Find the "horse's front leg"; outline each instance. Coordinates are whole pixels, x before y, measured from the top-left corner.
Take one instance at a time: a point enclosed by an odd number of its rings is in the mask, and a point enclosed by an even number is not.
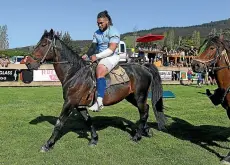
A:
[[[224,96],[225,90],[226,89],[221,88],[217,88],[214,92],[214,94],[211,93],[209,89],[206,89],[206,94],[214,105],[216,106],[222,103],[222,100]]]
[[[86,123],[86,125],[90,128],[91,138],[90,142],[89,143],[90,146],[95,146],[97,144],[98,140],[98,134],[96,133],[96,129],[94,127],[92,123],[92,120],[86,108],[82,108],[78,109],[78,110],[84,119]]]
[[[59,117],[56,122],[54,129],[51,136],[44,146],[42,146],[41,150],[42,152],[46,152],[50,150],[54,145],[57,140],[57,139],[60,134],[60,132],[63,126],[70,114],[72,109],[69,103],[65,102],[63,105],[62,111]]]

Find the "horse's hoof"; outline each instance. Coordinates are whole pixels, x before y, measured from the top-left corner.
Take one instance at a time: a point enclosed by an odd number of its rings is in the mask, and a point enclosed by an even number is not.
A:
[[[209,89],[206,89],[206,94],[207,96],[211,96],[212,94]]]
[[[47,146],[46,148],[46,145],[45,145],[41,147],[40,152],[43,152],[44,153],[49,151],[50,150]]]
[[[221,164],[227,165],[230,165],[230,162],[223,160],[222,159]]]
[[[95,147],[97,145],[97,141],[93,140],[91,140],[88,145],[91,147]]]
[[[93,144],[89,143],[88,146],[92,147],[96,147],[97,144]]]
[[[163,132],[168,133],[168,129],[166,128],[164,128],[159,131]]]
[[[142,137],[140,136],[136,136],[136,135],[133,137],[131,137],[131,140],[135,142],[139,142],[137,141],[141,140]]]
[[[153,131],[149,128],[145,129],[145,130],[142,134],[142,136],[149,137],[153,137]]]
[[[221,164],[230,165],[230,156],[226,156],[221,162]]]

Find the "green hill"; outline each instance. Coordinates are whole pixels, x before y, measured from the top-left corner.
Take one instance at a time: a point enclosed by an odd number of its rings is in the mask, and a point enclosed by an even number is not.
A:
[[[133,44],[135,34],[138,38],[138,36],[142,36],[150,33],[155,34],[163,34],[173,29],[175,38],[177,40],[179,36],[184,37],[188,37],[192,36],[193,32],[196,31],[200,32],[200,36],[201,40],[205,38],[209,35],[211,31],[216,31],[217,33],[221,32],[225,33],[225,32],[229,33],[230,31],[230,18],[227,19],[218,21],[213,21],[209,23],[205,23],[200,25],[189,26],[185,27],[160,27],[154,28],[147,30],[140,30],[135,32],[128,32],[121,35],[122,39],[126,41],[127,45],[131,44],[132,46]]]
[[[221,32],[230,34],[230,18],[228,19],[217,21],[213,21],[209,23],[205,23],[200,25],[189,26],[185,27],[160,27],[154,28],[147,30],[140,30],[135,32],[128,32],[121,35],[121,39],[125,41],[128,47],[130,47],[135,44],[134,43],[134,35],[138,37],[138,36],[142,36],[150,33],[155,34],[162,34],[166,33],[171,30],[175,31],[174,32],[174,36],[175,40],[178,40],[179,35],[181,37],[187,38],[191,37],[194,31],[198,31],[200,34],[201,41],[209,35],[211,31],[213,31],[217,33]],[[91,42],[91,40],[76,40],[72,41],[73,45],[83,50],[87,47],[88,47]],[[28,47],[16,48],[14,50],[30,52],[32,49],[33,51],[33,46],[26,46]],[[226,36],[230,39],[230,35]]]
[[[230,27],[230,18],[228,19],[219,21],[209,22],[211,23],[206,23],[199,25],[190,26],[184,27],[164,27],[154,28],[147,30],[141,30],[136,32],[138,36],[141,36],[149,33],[156,34],[163,34],[163,33],[172,29],[174,29],[176,37],[177,36],[187,36],[192,35],[193,31],[199,31],[201,35],[201,37],[206,37],[211,31],[211,30],[215,28],[218,32],[221,28],[222,30],[227,29],[229,29]],[[133,32],[130,32],[122,34],[122,38],[133,35]]]

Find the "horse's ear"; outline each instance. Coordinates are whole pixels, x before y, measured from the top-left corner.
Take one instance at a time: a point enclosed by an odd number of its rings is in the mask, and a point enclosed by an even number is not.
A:
[[[44,33],[44,35],[48,33],[48,32],[45,28]]]
[[[223,41],[224,41],[224,35],[221,34],[219,37],[220,40]]]
[[[54,34],[54,30],[52,28],[49,33],[50,33],[51,36],[55,35]]]

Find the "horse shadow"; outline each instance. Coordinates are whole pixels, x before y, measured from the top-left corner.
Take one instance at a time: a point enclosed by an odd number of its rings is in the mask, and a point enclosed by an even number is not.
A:
[[[167,130],[165,133],[169,134],[179,139],[188,141],[201,147],[214,154],[222,160],[225,156],[221,155],[211,147],[215,147],[225,149],[230,149],[229,147],[223,146],[217,142],[229,142],[230,132],[230,128],[226,127],[219,126],[205,125],[195,126],[188,122],[184,120],[179,118],[166,115],[166,117],[172,119],[173,121],[171,124],[167,125]],[[121,130],[128,133],[131,137],[135,135],[137,127],[137,122],[135,123],[124,118],[115,116],[96,116],[92,117],[93,123],[97,131],[105,129],[109,127],[113,127]],[[57,140],[58,140],[67,133],[72,132],[78,134],[78,138],[84,138],[90,141],[90,138],[88,132],[89,130],[85,123],[83,119],[77,111],[74,111],[65,124]],[[54,126],[58,118],[59,117],[51,116],[45,116],[41,114],[41,115],[30,121],[29,123],[35,125],[44,122],[48,122]],[[157,123],[153,122],[148,122],[148,125],[150,128],[157,129]]]
[[[174,121],[169,125],[167,127],[167,133],[179,139],[188,141],[201,147],[214,154],[221,159],[222,159],[227,155],[223,156],[221,155],[211,147],[215,147],[225,149],[230,149],[229,147],[223,146],[218,142],[229,142],[230,140],[228,139],[230,136],[230,128],[226,127],[219,126],[205,125],[195,126],[188,122],[182,119],[176,117],[172,117],[167,115],[167,118],[170,118]]]
[[[133,122],[121,117],[113,116],[110,117],[106,116],[93,116],[92,119],[93,124],[97,131],[99,131],[107,128],[108,127],[113,127],[121,130],[128,133],[131,137],[135,135],[137,127],[136,123]],[[64,125],[60,133],[60,136],[58,136],[57,140],[60,140],[61,137],[70,132],[74,132],[74,133],[78,134],[78,138],[86,138],[89,142],[91,139],[88,133],[89,129],[86,125],[84,120],[77,110],[72,113],[72,114],[68,119]],[[42,114],[34,119],[33,119],[29,122],[30,124],[35,125],[44,122],[48,122],[52,125],[55,125],[58,118],[59,117],[51,116],[46,116]],[[157,128],[157,124],[153,124],[155,128]]]
[[[206,96],[208,95],[204,92],[196,92],[199,94],[206,95]]]

